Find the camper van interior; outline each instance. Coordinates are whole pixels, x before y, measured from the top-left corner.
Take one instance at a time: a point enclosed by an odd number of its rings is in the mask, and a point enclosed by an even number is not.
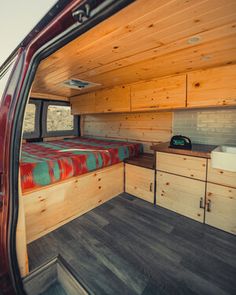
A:
[[[44,293],[36,288],[56,288],[56,282],[51,286],[52,279],[45,279],[45,273],[55,271],[55,260],[58,265],[58,277],[65,276],[62,285],[73,285],[79,282],[80,286],[74,294],[236,294],[236,65],[236,1],[186,0],[137,0],[108,18],[41,61],[35,76],[25,114],[19,170],[20,203],[16,242],[19,266],[27,294],[58,294],[54,293]],[[68,269],[67,275],[62,273],[62,269]]]

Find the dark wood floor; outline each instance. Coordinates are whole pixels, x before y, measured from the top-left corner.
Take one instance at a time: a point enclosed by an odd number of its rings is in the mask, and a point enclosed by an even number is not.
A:
[[[31,270],[59,253],[64,257],[74,270],[76,275],[92,294],[140,294],[144,295],[159,294],[204,294],[209,295],[236,294],[236,237],[221,231],[194,221],[164,209],[156,207],[146,202],[126,194],[117,197],[49,234],[29,244],[29,260]]]

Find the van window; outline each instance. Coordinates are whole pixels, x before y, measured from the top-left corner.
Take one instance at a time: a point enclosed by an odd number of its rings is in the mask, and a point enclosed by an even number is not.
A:
[[[47,130],[48,132],[57,131],[70,131],[74,129],[74,117],[75,116],[71,115],[71,110],[70,106],[48,105],[47,116]]]
[[[24,122],[24,133],[31,133],[35,131],[35,126],[36,122],[35,117],[36,119],[36,105],[32,103],[29,103],[26,108],[26,112]]]
[[[25,114],[23,130],[23,138],[26,139],[39,138],[40,136],[40,114],[41,102],[42,101],[38,100],[31,99],[27,105]]]
[[[42,136],[45,137],[62,136],[79,135],[79,120],[78,116],[71,115],[71,107],[68,102],[46,101],[43,104],[42,128]]]

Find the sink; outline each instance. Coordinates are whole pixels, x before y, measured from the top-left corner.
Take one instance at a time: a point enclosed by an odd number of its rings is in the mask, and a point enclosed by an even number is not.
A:
[[[211,154],[211,162],[212,168],[215,168],[233,172],[236,172],[236,146],[230,146],[222,145],[224,146],[219,146],[212,151]]]

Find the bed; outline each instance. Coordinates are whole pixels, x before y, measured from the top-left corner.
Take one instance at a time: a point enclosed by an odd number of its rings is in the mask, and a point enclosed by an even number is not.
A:
[[[20,165],[21,185],[23,193],[35,190],[35,189],[40,188],[80,175],[99,169],[113,165],[123,161],[128,158],[135,156],[143,152],[143,146],[139,143],[126,142],[110,140],[104,140],[93,138],[77,137],[75,138],[71,138],[47,142],[23,143]]]

